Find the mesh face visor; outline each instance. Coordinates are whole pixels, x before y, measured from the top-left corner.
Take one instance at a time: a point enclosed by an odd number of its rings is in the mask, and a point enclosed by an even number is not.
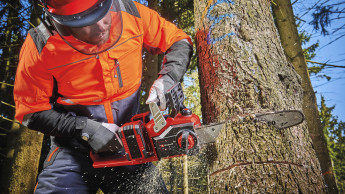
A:
[[[52,23],[55,29],[64,41],[70,46],[81,53],[89,55],[94,55],[106,51],[116,44],[120,38],[122,31],[122,18],[120,8],[116,1],[110,0],[101,0],[88,9],[80,13],[69,15],[60,15],[54,14],[48,11],[49,6],[45,8],[48,15],[52,19]]]

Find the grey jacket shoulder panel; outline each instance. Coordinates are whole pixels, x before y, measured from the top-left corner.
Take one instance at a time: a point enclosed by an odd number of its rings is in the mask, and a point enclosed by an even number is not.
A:
[[[40,54],[46,44],[48,40],[51,35],[51,34],[48,30],[44,25],[42,22],[40,25],[36,27],[29,30],[29,34],[31,35],[32,39],[34,42],[39,53]]]
[[[138,10],[136,6],[132,0],[120,0],[116,1],[113,1],[115,2],[113,3],[118,2],[122,12],[123,11],[124,11],[136,17],[141,18],[141,17]]]

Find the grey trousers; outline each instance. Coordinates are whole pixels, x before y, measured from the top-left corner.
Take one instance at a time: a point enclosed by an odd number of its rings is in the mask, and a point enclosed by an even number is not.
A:
[[[101,168],[92,168],[92,161],[87,153],[73,149],[62,147],[53,146],[45,161],[43,170],[41,172],[38,177],[38,182],[35,193],[39,194],[56,193],[79,193],[83,194],[90,193],[96,193],[99,187],[104,193],[164,193],[168,193],[164,182],[157,168],[151,163],[139,165],[117,167]]]

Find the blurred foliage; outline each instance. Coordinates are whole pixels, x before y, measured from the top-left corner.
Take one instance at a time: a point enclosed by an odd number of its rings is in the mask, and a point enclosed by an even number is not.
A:
[[[183,157],[175,157],[177,158],[165,159],[160,161],[155,164],[160,169],[161,173],[169,192],[172,193],[184,193],[183,186]],[[203,150],[200,154],[193,156],[188,156],[188,180],[189,190],[188,188],[189,193],[207,193],[208,188],[207,177],[207,168]]]
[[[325,35],[329,35],[329,31],[325,28],[330,25],[331,22],[330,19],[331,14],[334,12],[333,7],[334,6],[317,6],[315,9],[317,10],[312,14],[314,18],[314,20],[309,23],[312,24],[315,30],[321,30],[321,34]]]
[[[319,42],[315,43],[314,43],[309,46],[305,48],[304,49],[304,55],[306,60],[310,60],[314,58],[316,55],[315,51],[317,50],[315,49],[319,47]],[[299,37],[302,45],[305,45],[310,42],[310,41],[312,34],[307,33],[304,29],[303,31],[299,32]]]
[[[320,31],[322,35],[326,36],[327,35],[333,34],[336,32],[340,32],[341,35],[345,34],[344,33],[344,26],[339,27],[341,28],[329,29],[327,29],[332,27],[331,26],[332,22],[338,22],[342,19],[344,18],[345,12],[345,2],[343,1],[334,1],[324,0],[319,2],[315,7],[312,14],[313,18],[313,19],[310,23],[314,28],[316,31]]]
[[[325,102],[323,95],[321,98],[320,117],[327,143],[328,148],[330,153],[333,164],[333,169],[337,183],[339,193],[345,193],[345,122],[338,119],[338,117],[333,115],[332,112],[334,110],[335,106],[328,107]]]
[[[187,73],[185,77],[184,81],[182,85],[184,89],[185,99],[185,106],[189,108],[193,113],[197,115],[201,118],[202,117],[201,110],[200,93],[199,80],[199,76],[197,71],[195,69],[194,71],[188,72]]]
[[[316,50],[319,46],[319,41],[310,44],[310,40],[313,34],[308,33],[306,30],[300,30],[299,33],[299,39],[303,48],[303,53],[306,61],[310,61],[312,59],[317,55]],[[308,71],[310,76],[315,76],[319,78],[324,78],[328,80],[326,81],[330,81],[331,79],[331,77],[325,74],[322,74],[322,70],[324,69],[326,65],[325,64],[321,65],[313,63],[308,62],[307,64],[308,66]],[[300,22],[297,24],[297,28],[299,28],[301,24],[301,22]]]
[[[345,12],[345,1],[336,1],[324,0],[320,0],[310,9],[313,11],[312,14],[313,20],[308,23],[313,26],[314,30],[319,31],[323,36],[327,36],[332,35],[332,39],[334,40],[329,41],[325,46],[329,45],[345,37],[345,26],[344,22]]]

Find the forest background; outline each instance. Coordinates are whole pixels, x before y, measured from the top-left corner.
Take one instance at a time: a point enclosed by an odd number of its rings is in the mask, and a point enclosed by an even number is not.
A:
[[[344,66],[345,21],[344,23],[345,2],[340,0],[333,1],[323,0],[297,0],[292,2],[296,20],[305,54],[310,70],[310,77],[315,91],[320,112],[320,116],[333,163],[339,190],[344,192],[345,182],[345,149],[344,130],[345,126],[343,122],[345,119],[345,101],[341,99],[345,94]],[[0,76],[1,80],[0,105],[0,157],[1,165],[7,159],[9,154],[7,148],[9,136],[13,127],[14,105],[12,92],[16,67],[18,59],[19,50],[28,30],[36,24],[32,19],[32,14],[40,14],[38,6],[34,11],[31,1],[25,0],[13,2],[9,0],[2,0],[0,7],[1,22],[0,25],[0,38],[1,42],[0,53]],[[185,1],[181,0],[177,1],[149,1],[141,0],[140,2],[160,12],[162,16],[175,23],[186,31],[190,36],[195,37],[194,26],[193,1]],[[187,96],[187,105],[196,113],[201,115],[201,110],[196,59],[194,55],[190,71],[187,74],[184,80],[185,92]],[[182,189],[182,183],[170,180],[172,185],[176,186],[175,190]],[[182,161],[170,161],[176,165],[181,165]],[[161,61],[161,57],[154,60]],[[274,0],[271,2],[274,6]]]

